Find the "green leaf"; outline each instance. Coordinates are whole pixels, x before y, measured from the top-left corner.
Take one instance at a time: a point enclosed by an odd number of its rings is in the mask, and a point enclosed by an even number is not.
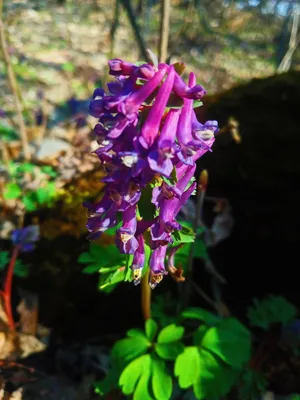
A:
[[[18,170],[19,164],[15,162],[11,161],[10,160],[8,168],[9,172],[10,175],[14,177],[16,176]]]
[[[103,256],[103,246],[100,245],[95,243],[90,243],[89,248],[89,250],[91,254],[94,258],[95,259],[104,257]]]
[[[238,390],[238,400],[254,400],[260,398],[262,393],[264,393],[267,389],[268,382],[265,376],[260,372],[254,370],[248,367],[243,372],[240,378],[237,386]]]
[[[199,350],[200,364],[200,372],[194,382],[193,387],[195,395],[198,399],[218,399],[225,395],[229,391],[237,377],[237,371],[233,370],[225,365],[219,360],[216,359],[213,355],[206,351],[202,349]]]
[[[145,64],[147,64],[147,62],[145,61],[136,61],[134,64],[137,66],[141,66]]]
[[[174,246],[184,243],[193,243],[195,239],[195,233],[193,230],[186,226],[182,225],[182,230],[175,231],[173,234],[173,235],[175,239],[173,243],[173,247]]]
[[[121,386],[122,390],[122,391],[125,395],[129,395],[133,393],[139,380],[143,373],[143,372],[145,357],[150,357],[147,355],[137,358],[127,365],[127,366],[123,371],[119,379],[119,385]]]
[[[122,223],[121,221],[119,224],[118,224],[114,227],[110,228],[105,231],[105,235],[114,236],[115,236],[117,229],[119,229],[121,227]]]
[[[82,264],[90,263],[95,261],[94,257],[90,254],[92,253],[84,252],[82,253],[81,253],[77,261]]]
[[[20,164],[17,168],[17,172],[19,173],[23,173],[25,172],[30,173],[34,171],[35,167],[35,165],[31,163],[23,162],[25,163]]]
[[[182,316],[187,319],[194,319],[199,320],[210,326],[215,325],[221,321],[220,317],[214,314],[213,314],[206,310],[201,308],[189,308],[184,311],[183,310]]]
[[[20,197],[22,193],[22,191],[20,187],[15,183],[8,183],[5,188],[3,194],[3,198],[6,200],[16,199]]]
[[[41,169],[42,172],[50,177],[55,178],[58,174],[53,167],[46,165],[47,166],[42,166]]]
[[[81,271],[84,274],[92,274],[98,272],[99,272],[99,265],[95,264],[91,264],[87,266]]]
[[[48,189],[47,187],[40,187],[42,188],[38,188],[36,192],[36,197],[39,204],[43,204],[50,200],[51,196],[51,194]]]
[[[128,395],[134,393],[133,399],[139,400],[140,399],[146,400],[151,399],[148,389],[148,385],[149,379],[151,375],[152,365],[152,360],[149,354],[147,354],[135,359],[126,366],[121,375],[119,381],[119,385],[121,386],[123,394]]]
[[[132,270],[130,266],[132,265],[133,260],[133,256],[134,255],[130,254],[125,255],[127,256],[125,270],[124,277],[124,281],[132,281]]]
[[[0,135],[1,139],[6,140],[18,140],[19,138],[17,133],[13,128],[6,124],[6,122],[1,122],[0,125]]]
[[[187,243],[194,242],[195,238],[195,232],[191,229],[183,225],[182,228],[183,229],[179,231],[180,238],[182,243]]]
[[[8,263],[9,261],[9,252],[5,251],[1,251],[0,254],[0,270],[4,269]]]
[[[175,324],[172,324],[162,329],[158,336],[158,343],[160,344],[164,344],[173,342],[177,341],[181,339],[184,333],[184,327],[180,326],[176,326]]]
[[[239,371],[232,369],[225,364],[212,353],[204,349],[195,346],[193,347],[187,347],[184,352],[177,357],[175,364],[175,374],[179,379],[179,386],[184,389],[185,389],[193,385],[194,393],[197,399],[218,399],[228,392],[238,375]]]
[[[161,177],[166,184],[170,186],[175,186],[177,182],[177,172],[175,166],[172,171],[171,176],[172,177],[168,178],[164,176]],[[158,186],[160,186],[159,184]]]
[[[151,344],[146,338],[139,337],[139,338],[136,337],[132,338],[127,338],[117,341],[112,350],[112,356],[114,360],[121,361],[126,363],[143,354],[147,351]]]
[[[89,249],[91,256],[96,264],[100,267],[109,267],[117,265],[126,265],[126,255],[121,253],[117,250],[115,245],[113,244],[106,246],[102,246],[98,244],[92,243],[91,242]]]
[[[62,69],[67,72],[74,72],[76,68],[74,64],[70,62],[67,62],[62,65]]]
[[[29,274],[29,266],[25,264],[19,259],[17,259],[15,264],[14,271],[14,275],[18,277],[23,278],[27,277]]]
[[[25,207],[26,211],[34,211],[37,209],[37,205],[35,199],[34,193],[33,192],[29,192],[22,197],[22,201]]]
[[[123,266],[117,265],[109,267],[102,267],[99,269],[99,273],[103,274],[107,274],[115,271],[119,269],[123,270]]]
[[[152,386],[154,395],[157,400],[170,400],[172,393],[172,379],[170,375],[166,371],[165,361],[157,360],[152,359]]]
[[[178,376],[179,384],[180,388],[185,389],[193,385],[193,384],[199,375],[200,371],[200,355],[197,347],[193,346],[185,348],[184,352],[179,355],[176,360],[175,365],[174,373],[177,378]]]
[[[173,343],[161,344],[156,344],[155,346],[155,350],[159,357],[166,360],[175,360],[179,354],[180,354],[184,351],[184,347],[183,343],[179,342],[171,342]]]
[[[201,347],[216,355],[227,364],[233,367],[239,368],[249,360],[251,348],[251,340],[249,331],[235,318],[228,318],[222,320],[217,326],[209,329],[202,340]]]
[[[193,108],[197,108],[203,105],[203,102],[199,100],[194,100],[193,103]]]
[[[150,319],[148,319],[145,324],[145,330],[147,338],[152,342],[154,339],[156,335],[158,328],[157,324],[154,320]]]
[[[194,257],[196,258],[207,259],[208,257],[207,249],[205,244],[203,240],[201,239],[196,239],[194,247]]]
[[[112,368],[105,377],[102,381],[98,382],[95,383],[95,393],[99,394],[100,395],[105,395],[111,392],[113,389],[118,388],[118,382],[120,374],[120,371],[116,368]]]
[[[147,339],[144,332],[142,330],[138,329],[131,329],[127,331],[127,335],[128,337],[137,338]]]
[[[133,400],[153,400],[149,392],[149,380],[151,375],[152,365],[152,360],[150,356],[146,355],[144,360],[143,363],[143,374],[140,379],[138,383],[135,391],[133,396]]]
[[[269,326],[274,323],[280,323],[284,325],[291,321],[295,318],[297,314],[297,310],[295,306],[286,300],[284,297],[272,295],[262,300],[254,299],[254,305],[248,308],[248,313],[247,313],[251,326],[257,326],[264,329],[268,329]]]
[[[209,328],[209,327],[205,325],[201,325],[196,331],[194,334],[193,341],[194,345],[199,346],[201,343],[204,336],[207,332]]]
[[[124,281],[125,275],[125,267],[121,266],[118,266],[118,270],[117,268],[114,272],[106,274],[101,274],[100,277],[99,283],[99,287],[101,290],[105,289],[110,286],[121,282]]]
[[[171,180],[175,185],[178,181],[177,176],[177,171],[175,167],[174,167],[171,174]]]
[[[145,261],[144,266],[142,270],[142,277],[143,277],[149,268],[149,262],[152,252],[152,251],[149,245],[145,243],[144,247],[145,253]]]
[[[56,193],[56,186],[55,182],[48,182],[46,186],[46,188],[48,192],[48,199],[49,197],[48,201],[53,199],[55,197]]]
[[[199,349],[199,366],[200,364],[199,372],[194,381],[193,384],[194,393],[197,399],[204,399],[208,397],[210,393],[213,390],[212,385],[218,386],[220,381],[215,378],[220,375],[218,374],[222,368],[220,362],[218,362],[214,356],[208,352],[202,349]]]

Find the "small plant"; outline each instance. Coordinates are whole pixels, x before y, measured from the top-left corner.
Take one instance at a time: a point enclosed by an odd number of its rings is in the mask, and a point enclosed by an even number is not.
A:
[[[266,391],[268,384],[266,377],[260,372],[254,370],[249,367],[246,367],[241,376],[237,385],[238,393],[238,400],[254,400],[258,399],[260,395]]]
[[[102,395],[109,392],[118,386],[125,395],[133,395],[133,399],[148,399],[167,400],[171,398],[175,381],[178,380],[179,387],[183,390],[192,388],[197,399],[218,398],[226,394],[237,380],[243,368],[249,360],[251,343],[249,331],[239,322],[234,318],[223,319],[200,308],[187,309],[182,315],[182,324],[188,319],[192,319],[197,322],[192,330],[186,328],[182,325],[170,324],[159,331],[157,323],[153,320],[147,320],[145,324],[145,331],[137,329],[132,329],[127,332],[127,338],[117,341],[112,350],[112,362],[111,369],[104,381],[96,384],[96,392]]]
[[[0,252],[0,269],[2,269],[8,264],[7,270],[5,276],[3,289],[0,293],[1,298],[2,296],[4,309],[8,321],[8,325],[11,330],[15,330],[15,323],[13,317],[11,303],[11,296],[12,282],[14,273],[21,277],[25,277],[28,272],[28,268],[18,258],[20,252],[28,252],[33,250],[36,242],[39,238],[39,227],[35,225],[31,225],[24,228],[13,231],[11,237],[14,246],[10,259],[7,252]]]
[[[12,181],[8,183],[7,182],[3,195],[4,200],[11,200],[16,199],[22,202],[26,211],[34,211],[40,206],[51,206],[53,203],[57,192],[54,179],[57,175],[56,171],[50,166],[38,166],[28,162],[20,163],[11,162],[9,166],[8,172]]]
[[[22,260],[18,259],[17,258],[14,268],[13,274],[18,277],[23,278],[27,277],[29,273],[29,267],[28,265],[23,263]],[[5,269],[8,264],[10,259],[9,256],[9,252],[5,251],[1,251],[3,252],[0,252],[0,271]]]
[[[283,326],[295,319],[297,314],[297,310],[295,306],[282,297],[278,296],[271,295],[263,300],[254,299],[253,306],[250,306],[248,310],[248,318],[252,326],[256,326],[266,330],[274,323],[281,323]]]

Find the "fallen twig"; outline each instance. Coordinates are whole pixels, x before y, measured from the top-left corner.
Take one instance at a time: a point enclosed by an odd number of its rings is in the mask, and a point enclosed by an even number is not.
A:
[[[5,34],[5,30],[4,25],[2,19],[0,19],[0,45],[3,55],[4,63],[6,67],[7,72],[8,82],[14,97],[15,104],[21,140],[23,149],[24,157],[26,160],[30,160],[30,152],[26,128],[22,112],[22,108],[18,93],[18,86],[8,51],[6,39]]]
[[[287,72],[290,68],[292,60],[293,55],[299,44],[299,40],[297,40],[298,28],[299,28],[300,12],[299,10],[295,10],[293,14],[293,19],[290,38],[289,42],[289,46],[287,51],[282,60],[278,68],[277,72],[281,73],[283,72]]]
[[[170,9],[171,7],[170,0],[162,0],[161,3],[161,15],[160,28],[159,47],[158,51],[159,57],[160,62],[166,62],[167,57],[168,53],[168,47],[169,31]]]

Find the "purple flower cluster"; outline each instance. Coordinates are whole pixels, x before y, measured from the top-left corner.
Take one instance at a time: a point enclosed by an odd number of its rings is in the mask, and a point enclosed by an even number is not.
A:
[[[90,105],[90,114],[99,120],[94,129],[99,147],[95,152],[98,156],[107,174],[103,180],[106,184],[104,195],[98,204],[88,204],[89,214],[87,227],[90,232],[89,238],[96,239],[106,230],[117,225],[121,215],[122,223],[116,234],[116,244],[120,252],[133,255],[132,267],[134,283],[139,284],[145,262],[145,241],[152,251],[150,259],[150,286],[154,288],[166,273],[166,268],[172,275],[175,249],[168,250],[168,245],[173,243],[173,233],[182,229],[176,219],[177,215],[195,189],[196,184],[193,180],[196,160],[211,149],[218,126],[216,121],[208,121],[202,125],[197,119],[193,107],[194,101],[202,98],[206,92],[201,85],[197,85],[194,73],[190,73],[188,86],[172,65],[160,64],[156,67],[150,64],[134,65],[118,59],[109,61],[110,73],[116,79],[108,84],[108,95],[101,89],[96,89]],[[145,205],[150,209],[154,206],[155,211],[150,218],[142,214],[141,201],[145,202],[145,197],[149,203]],[[175,98],[180,106],[172,106]],[[165,268],[165,261],[168,257],[168,264]]]

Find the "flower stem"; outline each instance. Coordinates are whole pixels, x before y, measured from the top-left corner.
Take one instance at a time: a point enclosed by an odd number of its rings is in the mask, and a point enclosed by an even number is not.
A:
[[[141,305],[143,316],[145,321],[151,318],[151,289],[149,285],[149,279],[150,269],[148,269],[141,281]]]
[[[18,245],[14,247],[14,248],[9,265],[7,271],[4,284],[4,289],[2,293],[4,304],[4,309],[8,319],[8,324],[10,329],[13,330],[15,329],[15,323],[13,317],[11,303],[11,296],[12,282],[14,269],[15,265],[21,246]]]

